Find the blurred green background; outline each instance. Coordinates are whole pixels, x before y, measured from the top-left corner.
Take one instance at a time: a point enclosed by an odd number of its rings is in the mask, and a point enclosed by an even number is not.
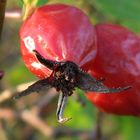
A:
[[[97,110],[92,104],[88,102],[86,98],[81,91],[78,91],[79,96],[84,100],[86,106],[82,106],[77,100],[77,97],[75,96],[70,97],[65,111],[65,115],[74,118],[66,123],[61,125],[57,123],[55,115],[56,108],[58,95],[51,97],[49,93],[37,95],[28,96],[18,101],[14,101],[12,98],[12,94],[22,85],[31,81],[35,81],[37,78],[33,74],[28,71],[23,62],[20,53],[20,47],[18,34],[22,21],[18,16],[18,15],[22,8],[22,1],[16,0],[7,0],[6,11],[2,35],[2,39],[0,41],[0,69],[5,71],[5,76],[0,82],[0,92],[1,90],[0,99],[0,140],[13,140],[17,139],[22,140],[48,140],[52,139],[69,140],[83,140],[90,139],[90,134],[92,139],[95,137],[97,121],[97,117],[96,116]],[[115,23],[126,26],[131,30],[139,34],[140,30],[140,0],[74,0],[38,0],[38,5],[43,5],[45,2],[50,3],[64,3],[76,6],[83,10],[90,18],[93,24],[101,22],[108,22]],[[124,117],[105,114],[102,114],[101,126],[103,138],[101,139],[110,140],[140,140],[140,119],[133,117]],[[53,131],[57,132],[56,134],[49,136],[49,131]],[[9,13],[13,13],[14,11],[18,14],[12,17]],[[44,102],[43,98],[46,99],[50,98],[50,100]],[[32,117],[35,115],[38,117],[36,118]],[[37,106],[40,106],[39,111]]]

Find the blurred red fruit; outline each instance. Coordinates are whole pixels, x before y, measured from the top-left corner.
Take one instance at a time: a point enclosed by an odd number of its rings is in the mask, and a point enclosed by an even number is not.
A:
[[[97,77],[102,77],[106,78],[104,84],[110,87],[127,86],[129,85],[132,86],[132,89],[119,93],[112,94],[108,94],[88,93],[88,99],[94,104],[102,110],[106,112],[111,113],[122,115],[140,115],[140,39],[133,33],[127,29],[121,26],[109,24],[97,24],[96,26],[97,40],[97,45],[98,49],[97,56],[92,66],[92,74]]]

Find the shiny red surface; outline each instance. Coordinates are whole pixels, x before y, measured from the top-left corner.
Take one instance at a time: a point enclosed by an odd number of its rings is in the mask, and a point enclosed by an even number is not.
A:
[[[40,54],[46,58],[51,60],[62,61],[68,60],[72,61],[76,63],[85,70],[87,70],[91,67],[90,62],[94,60],[96,55],[96,39],[95,30],[88,18],[82,11],[74,7],[60,4],[55,4],[57,5],[47,5],[39,8],[34,11],[34,12],[23,24],[20,31],[21,49],[22,55],[25,63],[29,70],[37,76],[37,77],[42,78],[46,77],[50,75],[50,71],[45,67],[38,62],[33,53],[32,50],[35,49],[40,52]]]
[[[126,86],[130,85],[133,88],[124,92],[105,95],[106,94],[88,93],[87,95],[89,100],[98,107],[102,110],[106,112],[111,113],[123,115],[136,115],[140,116],[140,40],[136,35],[125,28],[117,25],[107,24],[97,24],[95,28],[96,28],[97,38],[97,43],[98,49],[97,56],[93,64],[92,73],[94,75],[96,75],[96,77],[102,77],[106,78],[105,82],[104,83],[110,87]]]

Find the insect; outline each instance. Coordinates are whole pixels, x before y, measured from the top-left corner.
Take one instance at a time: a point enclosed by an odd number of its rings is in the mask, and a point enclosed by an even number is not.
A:
[[[52,87],[56,88],[56,90],[60,92],[57,109],[56,114],[58,121],[58,122],[62,123],[67,121],[71,119],[72,118],[64,117],[63,118],[63,114],[65,106],[67,102],[67,98],[72,95],[76,87],[82,89],[80,90],[88,91],[92,91],[100,93],[104,93],[108,94],[109,93],[120,92],[126,90],[130,88],[130,86],[115,88],[109,88],[102,83],[102,80],[97,80],[86,72],[83,71],[78,65],[73,62],[69,61],[60,62],[49,60],[41,56],[41,55],[38,51],[34,50],[33,51],[34,53],[39,62],[43,65],[50,69],[52,72],[50,76],[46,78],[39,80],[33,84],[28,87],[28,88],[21,92],[16,95],[15,95],[14,99],[19,99],[19,98],[30,94],[33,92],[38,92],[44,87],[50,88]]]

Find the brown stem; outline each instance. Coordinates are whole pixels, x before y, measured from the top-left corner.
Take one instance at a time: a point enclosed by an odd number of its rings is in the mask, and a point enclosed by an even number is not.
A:
[[[5,10],[6,4],[6,0],[0,0],[0,39],[1,37],[2,29],[4,20]]]
[[[95,139],[98,140],[102,140],[103,139],[101,127],[102,126],[103,114],[100,110],[97,110],[97,115],[96,124],[97,122],[95,130],[96,131],[95,134]]]
[[[34,128],[39,131],[39,132],[43,134],[51,139],[52,138],[56,139],[58,138],[65,137],[63,136],[71,137],[75,136],[80,138],[80,140],[93,140],[94,136],[94,132],[89,130],[73,129],[69,129],[66,127],[61,127],[63,126],[56,128],[50,127],[46,122],[42,120],[34,110],[35,109],[27,110],[22,110],[19,112],[16,111],[9,108],[0,108],[0,119],[9,120],[11,120],[20,121],[16,119],[21,119],[26,123],[33,128]]]

